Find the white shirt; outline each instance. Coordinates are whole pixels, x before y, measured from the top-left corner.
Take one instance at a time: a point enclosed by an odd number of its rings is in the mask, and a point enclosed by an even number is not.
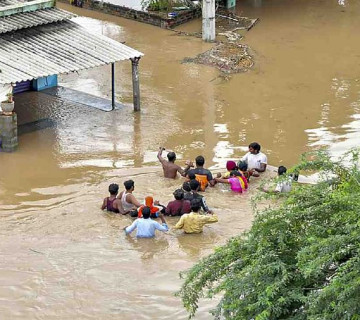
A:
[[[291,191],[292,185],[292,177],[289,177],[282,181],[279,181],[276,186],[275,189],[276,192],[286,193]]]
[[[137,228],[137,232],[136,236],[139,238],[151,238],[155,236],[155,231],[156,229],[160,231],[168,231],[168,227],[166,223],[164,223],[161,225],[157,222],[149,218],[147,219],[142,218],[138,218],[129,226],[125,229],[126,234],[130,233]]]
[[[246,162],[248,165],[248,169],[254,169],[252,168],[259,169],[260,169],[262,163],[263,164],[267,164],[267,158],[265,154],[261,152],[257,153],[258,154],[253,154],[249,152],[248,152],[241,160]]]

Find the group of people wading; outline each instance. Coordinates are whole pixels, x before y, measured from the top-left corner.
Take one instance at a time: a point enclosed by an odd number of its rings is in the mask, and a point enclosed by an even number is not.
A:
[[[155,236],[155,230],[168,231],[169,229],[164,216],[181,216],[173,229],[183,229],[185,233],[201,233],[205,224],[218,222],[218,217],[207,205],[204,196],[199,192],[205,192],[206,188],[213,187],[218,183],[225,183],[230,185],[230,189],[235,193],[241,193],[248,189],[250,176],[257,177],[266,170],[267,158],[265,154],[260,151],[261,147],[256,141],[249,145],[249,150],[238,163],[228,160],[226,166],[227,172],[223,174],[218,173],[215,178],[208,169],[204,168],[205,160],[203,156],[196,157],[194,166],[193,162],[187,161],[184,169],[175,163],[177,155],[173,152],[168,152],[166,161],[162,156],[164,148],[160,147],[156,158],[161,162],[165,178],[175,179],[178,173],[186,179],[181,188],[175,190],[173,194],[175,199],[164,206],[150,196],[146,197],[143,205],[133,195],[135,184],[133,180],[128,180],[124,182],[125,189],[119,193],[119,184],[113,184],[109,186],[110,196],[104,199],[101,209],[137,218],[131,225],[125,228],[125,233],[129,234],[136,229],[138,238],[151,238]],[[279,182],[273,192],[289,192],[291,188],[291,180]],[[279,175],[286,173],[286,167],[281,166],[277,169]],[[154,220],[160,218],[161,224]]]

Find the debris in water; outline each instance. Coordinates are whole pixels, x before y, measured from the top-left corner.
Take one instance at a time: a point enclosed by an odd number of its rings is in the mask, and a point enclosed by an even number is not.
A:
[[[197,57],[193,58],[187,57],[183,59],[182,63],[195,63],[207,65],[212,66],[217,68],[221,71],[228,74],[235,73],[244,72],[253,66],[253,61],[251,56],[248,52],[248,45],[240,44],[230,42],[228,43],[217,43],[214,47],[207,51],[198,55]]]
[[[182,63],[193,63],[202,64],[218,68],[223,73],[228,75],[234,73],[244,72],[251,68],[254,64],[252,56],[249,53],[250,48],[246,45],[239,42],[244,37],[236,31],[241,30],[250,30],[259,19],[252,19],[245,17],[241,17],[227,11],[223,11],[216,14],[219,18],[216,25],[217,36],[222,36],[223,41],[216,41],[214,47],[207,51],[198,55],[194,58],[190,57],[185,57],[182,61]],[[176,30],[171,30],[181,36],[193,36],[198,38],[202,38],[202,32],[187,32]],[[225,81],[229,79],[229,76],[224,77]]]

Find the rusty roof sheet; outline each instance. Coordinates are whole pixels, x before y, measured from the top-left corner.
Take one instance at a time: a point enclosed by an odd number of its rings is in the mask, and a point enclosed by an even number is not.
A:
[[[49,8],[35,11],[29,12],[20,13],[4,17],[0,17],[0,34],[4,33],[32,27],[61,21],[75,17],[76,15],[66,11],[56,8]]]
[[[13,33],[5,33],[0,35],[0,84],[5,84],[19,82],[56,74],[67,73],[90,68],[119,61],[143,56],[142,53],[116,41],[101,35],[95,35],[88,32],[82,27],[74,22],[70,21],[62,21],[64,22],[55,23],[29,28],[19,30]]]

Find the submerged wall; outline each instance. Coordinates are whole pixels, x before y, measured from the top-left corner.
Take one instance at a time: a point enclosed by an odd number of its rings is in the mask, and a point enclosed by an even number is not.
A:
[[[10,115],[8,115],[0,114],[0,151],[11,152],[16,150],[18,145],[17,124],[17,116],[15,112],[14,112]]]
[[[86,1],[77,0],[77,6],[87,9],[99,11],[103,13],[109,14],[149,24],[163,28],[172,28],[179,25],[192,20],[201,16],[201,9],[193,9],[189,10],[177,11],[178,14],[174,17],[170,18],[159,15],[152,13],[141,11],[136,10],[129,8],[94,0],[90,0]],[[61,2],[68,3],[70,2],[67,0],[57,0]]]

